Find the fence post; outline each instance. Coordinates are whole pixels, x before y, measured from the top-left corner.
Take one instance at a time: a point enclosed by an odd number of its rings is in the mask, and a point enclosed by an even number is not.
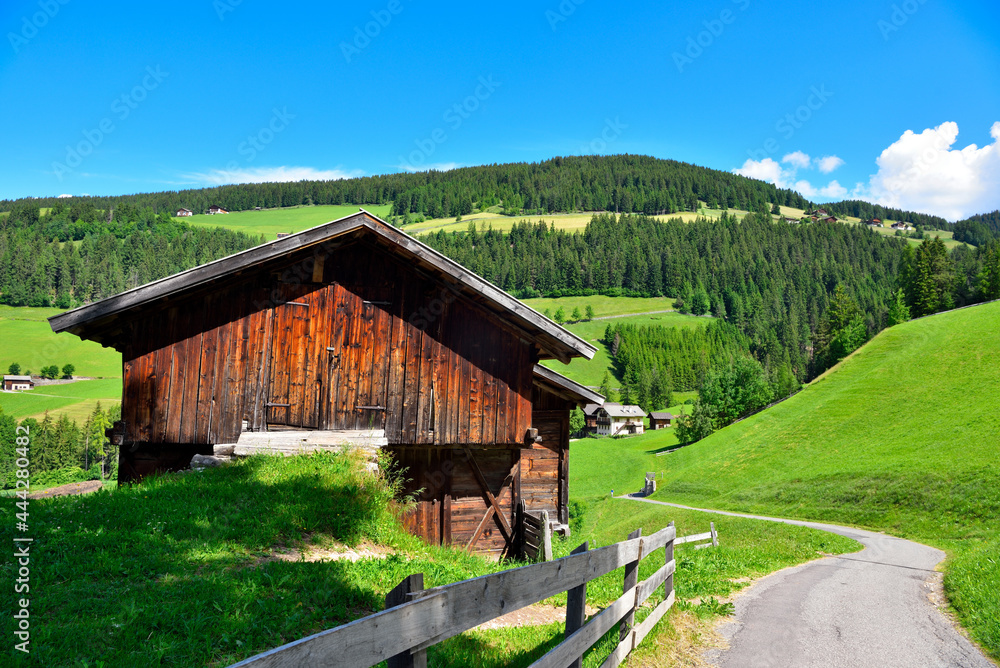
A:
[[[712,541],[712,545],[717,548],[719,544],[718,541],[718,535],[714,525],[714,522],[710,522],[710,526]]]
[[[567,604],[565,630],[564,638],[567,638],[584,625],[586,610],[586,581],[580,585],[567,591]],[[579,554],[589,550],[589,541],[582,544],[572,551],[571,554]],[[568,668],[582,668],[582,656],[572,662]]]
[[[547,562],[552,560],[551,529],[549,522],[548,512],[544,510],[541,513],[542,526],[543,558],[542,560]]]
[[[663,588],[664,599],[668,598],[673,589],[673,585],[674,575],[670,573],[664,581]],[[665,563],[668,564],[674,559],[674,539],[665,544]],[[667,526],[674,526],[674,522],[672,520]]]
[[[624,574],[623,594],[636,586],[638,581],[638,574],[639,564],[644,556],[642,553],[642,548],[640,543],[640,549],[636,560],[625,565]],[[619,642],[623,642],[631,632],[634,624],[635,610],[635,604],[622,620],[619,631]],[[628,535],[628,540],[630,540],[641,537],[643,529],[639,528]]]
[[[406,577],[392,590],[386,596],[385,608],[389,609],[404,604],[413,598],[410,594],[424,590],[423,573],[418,573]],[[406,651],[387,659],[387,668],[426,668],[427,664],[426,649],[415,652]]]

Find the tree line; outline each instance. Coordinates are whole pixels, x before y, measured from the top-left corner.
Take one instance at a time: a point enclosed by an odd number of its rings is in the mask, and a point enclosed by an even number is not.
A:
[[[98,404],[82,425],[62,414],[55,418],[46,412],[42,420],[28,418],[19,422],[0,408],[0,486],[6,490],[15,486],[16,430],[19,425],[28,429],[30,444],[30,458],[31,488],[94,479],[116,479],[118,460],[117,446],[111,444],[105,433],[120,416],[120,405],[116,404],[105,410]]]
[[[799,208],[809,207],[809,202],[796,192],[727,172],[648,156],[618,155],[560,157],[541,162],[498,164],[439,171],[393,174],[328,181],[245,184],[111,197],[51,198],[0,201],[0,211],[9,211],[21,205],[46,208],[60,205],[104,211],[119,210],[126,205],[172,215],[182,207],[199,213],[216,204],[231,211],[304,205],[371,204],[393,203],[393,214],[402,217],[419,214],[429,218],[463,216],[478,208],[502,205],[507,214],[605,210],[619,212],[667,213],[696,210],[700,199],[713,208],[735,208],[754,211],[766,201]]]
[[[866,333],[871,336],[886,324],[906,241],[884,237],[862,227],[828,223],[794,226],[775,224],[765,209],[740,220],[727,214],[718,220],[702,219],[690,224],[677,219],[664,221],[644,215],[595,214],[583,232],[565,232],[543,223],[519,223],[508,232],[471,229],[463,233],[437,232],[421,240],[518,297],[600,294],[674,297],[679,307],[709,313],[730,323],[745,336],[750,353],[770,370],[787,366],[799,382],[812,377],[813,338],[838,284],[842,284],[863,310]]]
[[[1000,210],[989,213],[976,215],[954,224],[953,237],[956,241],[961,241],[976,246],[981,246],[1000,238]]]
[[[98,300],[263,243],[263,237],[223,229],[194,227],[163,214],[154,214],[152,209],[124,206],[106,213],[83,206],[68,206],[61,202],[44,215],[40,215],[38,207],[19,206],[7,216],[0,217],[0,303],[15,306],[53,306],[65,308]]]

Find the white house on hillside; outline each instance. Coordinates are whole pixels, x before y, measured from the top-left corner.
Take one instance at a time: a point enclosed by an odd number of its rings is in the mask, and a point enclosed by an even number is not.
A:
[[[644,430],[644,418],[646,414],[641,407],[633,405],[623,405],[616,403],[606,403],[597,410],[596,433],[600,435],[625,435],[642,434]]]

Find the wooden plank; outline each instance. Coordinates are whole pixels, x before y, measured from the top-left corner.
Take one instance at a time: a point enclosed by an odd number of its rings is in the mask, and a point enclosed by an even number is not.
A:
[[[372,420],[372,425],[384,430],[389,404],[387,390],[392,322],[393,318],[390,313],[380,307],[376,307],[374,313],[375,319],[373,329],[373,363],[370,396],[371,405],[384,406],[386,411],[369,412],[369,416]]]
[[[649,632],[673,604],[673,592],[670,597],[658,605],[643,622],[636,626],[634,630],[629,633],[627,638],[623,639],[601,665],[601,668],[615,668],[620,665],[631,651],[640,644]]]
[[[406,339],[407,324],[403,319],[405,304],[405,290],[400,289],[395,296],[399,303],[393,305],[393,316],[391,325],[389,362],[387,383],[386,414],[386,430],[392,442],[400,442],[402,429],[403,407],[405,380]]]
[[[663,582],[671,575],[675,573],[676,565],[676,561],[672,560],[663,565],[653,574],[641,583],[637,584],[636,595],[636,606],[640,605],[648,599]]]
[[[434,439],[431,432],[433,427],[431,420],[434,384],[433,385],[435,360],[434,349],[435,339],[425,330],[421,338],[419,384],[417,390],[417,399],[418,403],[417,412],[416,442],[424,444],[433,443]]]
[[[713,535],[711,531],[705,533],[676,538],[674,542],[675,545],[712,539]]]
[[[634,634],[634,642],[633,646],[638,646],[663,616],[673,605],[675,601],[675,592],[671,590],[667,598],[660,603],[648,617],[635,627]]]
[[[586,651],[592,647],[599,639],[625,616],[634,603],[634,589],[625,592],[622,596],[596,615],[585,625],[567,637],[565,641],[555,647],[538,660],[531,664],[529,668],[563,668],[568,665],[572,667],[582,665],[577,663]]]
[[[358,406],[373,406],[372,397],[373,373],[375,348],[373,339],[375,314],[376,309],[374,305],[362,301],[360,305],[360,328],[357,342],[357,391],[354,405],[355,425],[356,429],[368,428],[371,411],[359,409]]]

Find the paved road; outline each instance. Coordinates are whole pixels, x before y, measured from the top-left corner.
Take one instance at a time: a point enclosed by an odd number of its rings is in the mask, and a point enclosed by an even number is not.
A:
[[[995,668],[993,664],[952,626],[930,601],[935,566],[945,557],[944,552],[924,545],[878,533],[841,526],[715,511],[706,511],[809,527],[849,537],[866,546],[861,552],[821,559],[771,574],[758,581],[735,601],[735,621],[720,629],[731,647],[727,650],[713,650],[705,658],[721,668],[891,668]],[[635,498],[640,501],[686,508],[680,505]]]

